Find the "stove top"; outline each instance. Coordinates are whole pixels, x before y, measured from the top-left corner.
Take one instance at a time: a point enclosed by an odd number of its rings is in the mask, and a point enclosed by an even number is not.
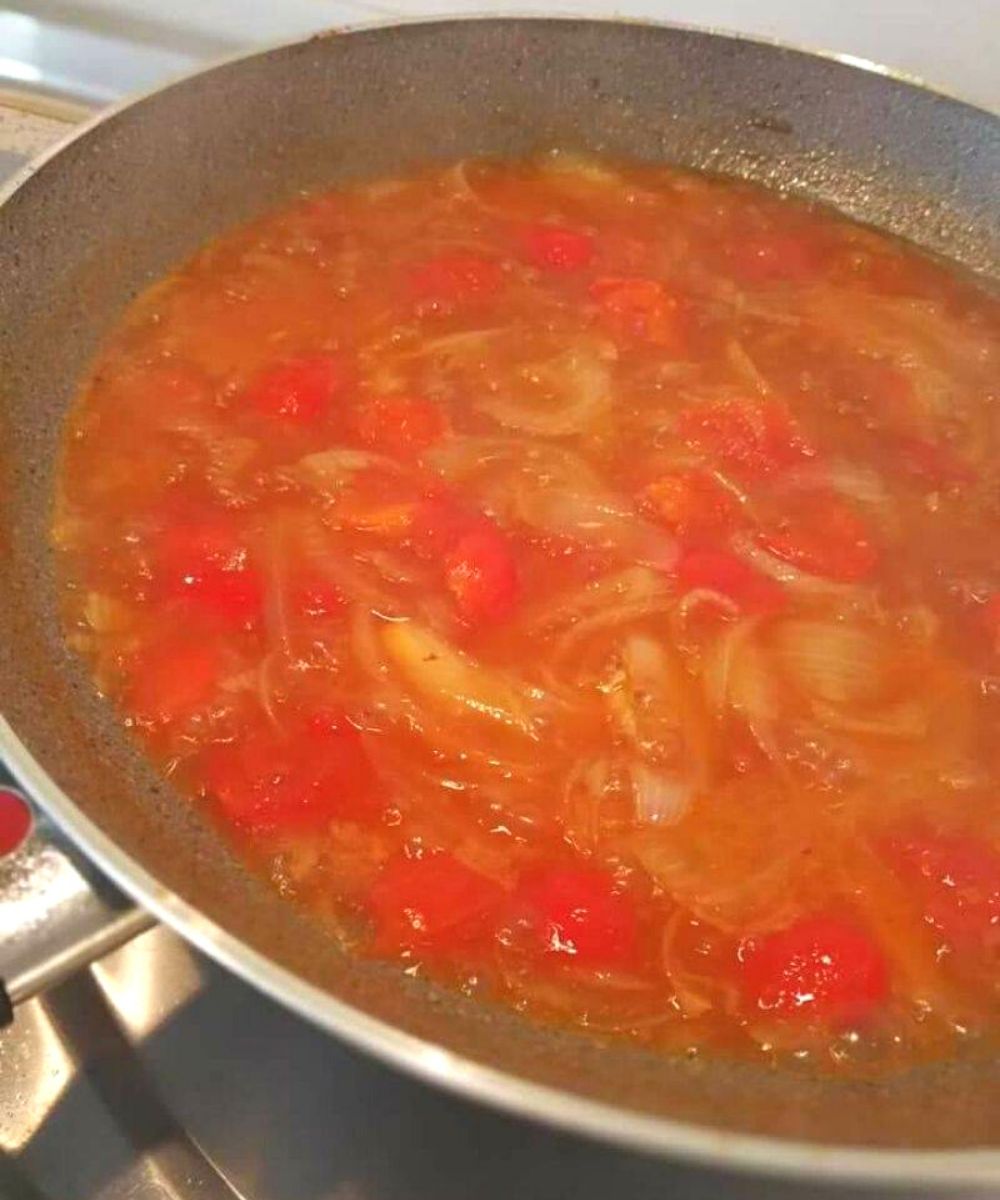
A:
[[[9,1200],[466,1200],[654,1200],[820,1200],[873,1194],[742,1179],[608,1149],[487,1111],[401,1076],[323,1035],[209,962],[164,928],[155,928],[93,967],[19,1009],[13,1026],[0,1035],[0,1195]],[[67,110],[0,97],[0,176],[63,134]]]

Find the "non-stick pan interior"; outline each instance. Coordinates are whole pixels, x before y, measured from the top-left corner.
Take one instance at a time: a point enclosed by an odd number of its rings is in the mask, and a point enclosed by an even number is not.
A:
[[[43,166],[0,210],[0,392],[3,426],[3,518],[0,524],[0,706],[29,750],[87,815],[162,883],[264,954],[371,1014],[486,1064],[614,1104],[731,1129],[858,1144],[933,1147],[1000,1143],[1000,1070],[967,1064],[929,1069],[877,1084],[851,1084],[684,1058],[670,1061],[632,1049],[532,1028],[515,1017],[443,995],[384,967],[356,964],[243,870],[133,750],[60,640],[46,534],[61,419],[95,346],[126,303],[149,282],[211,235],[305,187],[396,170],[415,161],[480,154],[520,154],[554,146],[672,161],[735,174],[810,194],[988,273],[996,273],[1000,256],[995,190],[1000,173],[1000,122],[987,114],[876,75],[782,49],[701,34],[632,24],[537,20],[487,20],[398,27],[322,38],[223,66],[158,93],[100,123]]]

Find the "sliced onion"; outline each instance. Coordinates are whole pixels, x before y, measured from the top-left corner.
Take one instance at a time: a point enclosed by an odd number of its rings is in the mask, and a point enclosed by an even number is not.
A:
[[[799,592],[841,597],[859,602],[871,597],[871,589],[862,585],[837,582],[805,572],[774,555],[757,544],[751,533],[741,532],[733,537],[730,544],[734,552],[762,573]]]
[[[831,488],[862,506],[874,510],[884,509],[890,504],[890,497],[881,475],[869,465],[851,460],[833,459],[823,462],[813,462],[786,473],[781,480],[782,487],[790,489],[825,487]]]
[[[387,624],[380,630],[382,644],[389,659],[411,685],[426,698],[440,707],[452,712],[486,719],[533,740],[539,737],[537,725],[542,693],[501,672],[490,669],[449,644],[429,630],[410,621]]]
[[[730,618],[738,618],[741,612],[739,604],[726,594],[711,588],[702,587],[689,590],[679,600],[676,607],[677,622],[683,627],[689,622],[693,613],[707,604]]]
[[[948,391],[953,389],[955,379],[962,379],[971,372],[982,372],[997,367],[997,350],[987,331],[947,312],[941,303],[905,296],[892,296],[829,284],[813,287],[803,297],[802,314],[823,329],[823,336],[840,341],[855,353],[859,352],[876,358],[896,360],[906,370],[919,392],[922,381],[932,382],[934,376],[950,381]]]
[[[602,807],[608,782],[611,775],[611,767],[609,761],[603,758],[590,761],[582,760],[573,765],[563,784],[561,806],[563,831],[568,841],[581,853],[589,854],[596,848],[602,833]]]
[[[316,572],[333,583],[345,598],[387,616],[399,615],[401,603],[399,598],[389,593],[363,569],[362,565],[339,550],[337,541],[317,518],[309,517],[297,523],[296,532],[298,543],[307,561]]]
[[[526,437],[503,436],[487,437],[456,435],[440,442],[429,450],[425,456],[427,463],[452,482],[459,482],[485,470],[501,466],[526,473],[541,480],[566,482],[575,481],[582,487],[591,488],[600,484],[600,479],[584,458],[566,447]]]
[[[925,705],[915,699],[909,699],[873,712],[863,714],[853,714],[834,705],[818,701],[813,703],[813,710],[818,720],[829,729],[850,734],[905,741],[913,741],[926,737],[929,727],[929,716]]]
[[[396,585],[418,585],[428,591],[432,590],[431,574],[420,565],[405,557],[392,551],[376,548],[358,552],[358,561],[371,564],[388,583]]]
[[[524,622],[528,629],[540,632],[565,627],[610,608],[639,607],[656,605],[669,599],[669,591],[665,578],[647,567],[635,566],[603,576],[559,594],[551,601],[525,615]]]
[[[774,735],[774,724],[778,715],[778,702],[775,685],[758,646],[750,642],[741,657],[730,686],[730,698],[733,709],[742,715],[759,746],[775,765],[784,765],[784,759]]]
[[[291,655],[291,636],[289,619],[287,552],[289,536],[288,522],[280,516],[270,522],[264,535],[266,591],[264,609],[264,619],[269,641],[273,650],[278,650],[287,657]]]
[[[538,481],[523,484],[507,497],[507,519],[517,521],[550,535],[566,537],[583,544],[613,552],[622,558],[668,571],[676,561],[679,553],[676,541],[657,527],[638,516],[627,502],[609,492],[561,488]],[[494,507],[505,500],[503,489],[496,489]]]
[[[383,686],[389,673],[379,633],[381,621],[365,606],[357,604],[351,606],[349,617],[350,643],[353,657],[371,680]]]
[[[871,630],[852,622],[828,620],[784,619],[775,623],[770,632],[769,643],[783,672],[812,700],[842,706],[875,703],[885,691],[887,669],[885,641]]]
[[[775,725],[779,709],[777,692],[773,678],[757,641],[757,636],[762,623],[760,618],[747,618],[731,626],[718,641],[707,656],[702,678],[706,699],[711,710],[719,715],[729,708],[740,715],[763,753],[782,775],[787,775],[787,764],[775,734]]]
[[[613,352],[613,347],[603,348],[585,342],[568,348],[546,361],[527,365],[518,372],[522,382],[521,395],[507,394],[481,399],[476,405],[502,425],[535,435],[553,437],[582,434],[610,412],[612,400],[607,359]]]
[[[445,358],[465,359],[470,353],[479,353],[496,337],[504,332],[503,327],[489,327],[480,329],[466,330],[422,341],[404,356],[409,357],[420,357],[437,356]]]
[[[703,778],[705,762],[704,738],[696,727],[695,714],[696,705],[691,693],[693,681],[688,677],[678,657],[670,647],[643,633],[632,633],[624,639],[621,655],[624,676],[621,689],[624,706],[628,714],[627,725],[633,729],[636,748],[659,766],[668,761],[685,766],[688,776]]]
[[[696,1019],[715,1009],[722,1011],[735,1011],[739,999],[738,988],[722,976],[716,977],[695,972],[680,963],[676,949],[676,942],[684,921],[691,921],[691,914],[682,908],[677,908],[664,925],[661,953],[661,959],[665,975],[673,987],[677,1003],[684,1016],[690,1019]]]
[[[636,819],[640,824],[659,825],[672,825],[680,821],[690,808],[695,792],[695,786],[692,780],[654,769],[640,762],[634,762],[630,767],[635,803]]]
[[[498,463],[516,463],[527,459],[537,452],[538,444],[532,440],[506,437],[482,437],[457,434],[440,442],[428,450],[425,456],[426,463],[451,482],[460,482]]]
[[[357,472],[369,469],[376,469],[396,474],[402,473],[403,469],[399,463],[385,456],[363,450],[347,447],[335,447],[308,455],[299,460],[294,469],[295,474],[304,481],[326,492],[335,492],[346,486]]]
[[[772,389],[743,346],[738,340],[733,340],[726,346],[726,355],[729,362],[742,382],[762,396],[766,397],[772,393]]]
[[[636,835],[634,846],[641,865],[654,881],[699,919],[725,932],[742,934],[780,928],[796,915],[795,901],[788,894],[789,876],[795,862],[795,854],[762,849],[759,867],[732,885],[719,882],[733,874],[730,869],[718,861],[712,847],[695,857],[688,853],[686,845],[672,840],[676,836],[670,826],[660,826],[658,830],[650,829]],[[761,834],[766,836],[766,822]]]
[[[210,485],[218,492],[228,494],[238,490],[238,480],[241,473],[253,462],[260,449],[257,441],[249,437],[234,435],[212,421],[188,413],[161,426],[189,438],[202,450],[206,460],[205,476]]]
[[[426,461],[453,483],[484,476],[479,491],[498,520],[505,523],[520,523],[547,534],[561,536],[614,552],[621,557],[667,570],[675,563],[678,551],[674,539],[638,515],[627,498],[609,490],[583,458],[567,448],[528,438],[478,438],[452,437],[429,451]]]
[[[740,666],[740,659],[749,641],[753,638],[761,623],[759,617],[749,617],[737,622],[725,630],[714,644],[706,657],[702,675],[703,688],[710,708],[718,714],[730,705],[734,677]]]
[[[580,620],[555,641],[552,653],[553,661],[562,662],[578,649],[580,643],[600,632],[619,626],[629,624],[654,615],[669,612],[672,604],[669,598],[651,598],[645,601],[622,604],[606,608]]]

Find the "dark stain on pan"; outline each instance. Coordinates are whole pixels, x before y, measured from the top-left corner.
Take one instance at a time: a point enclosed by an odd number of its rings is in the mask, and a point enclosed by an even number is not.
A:
[[[1000,262],[996,183],[1000,175],[1000,122],[983,112],[885,78],[789,51],[686,31],[588,21],[482,20],[417,25],[317,39],[226,66],[175,85],[112,117],[43,166],[0,211],[0,622],[0,700],[6,716],[34,755],[88,815],[157,878],[256,949],[367,1012],[482,1062],[604,1101],[731,1129],[858,1144],[935,1147],[995,1144],[1000,1140],[1000,1069],[957,1062],[874,1083],[848,1083],[715,1061],[664,1057],[608,1042],[543,1029],[407,979],[389,967],[352,961],[328,937],[243,869],[188,805],[178,800],[127,739],[60,636],[48,532],[52,483],[63,416],[96,345],[129,299],[206,238],[305,187],[395,170],[416,160],[525,153],[547,144],[669,161],[735,174],[814,197],[990,275]]]

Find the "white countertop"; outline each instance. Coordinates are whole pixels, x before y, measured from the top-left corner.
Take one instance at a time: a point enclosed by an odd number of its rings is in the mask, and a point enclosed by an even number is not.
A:
[[[169,0],[20,0],[16,8],[0,8],[0,83],[20,83],[99,103],[156,83],[214,57],[264,43],[285,40],[320,29],[382,20],[462,13],[529,11],[523,3],[517,7],[488,0]],[[543,0],[531,11],[657,19],[745,33],[872,60],[913,75],[969,101],[1000,112],[1000,0]]]

